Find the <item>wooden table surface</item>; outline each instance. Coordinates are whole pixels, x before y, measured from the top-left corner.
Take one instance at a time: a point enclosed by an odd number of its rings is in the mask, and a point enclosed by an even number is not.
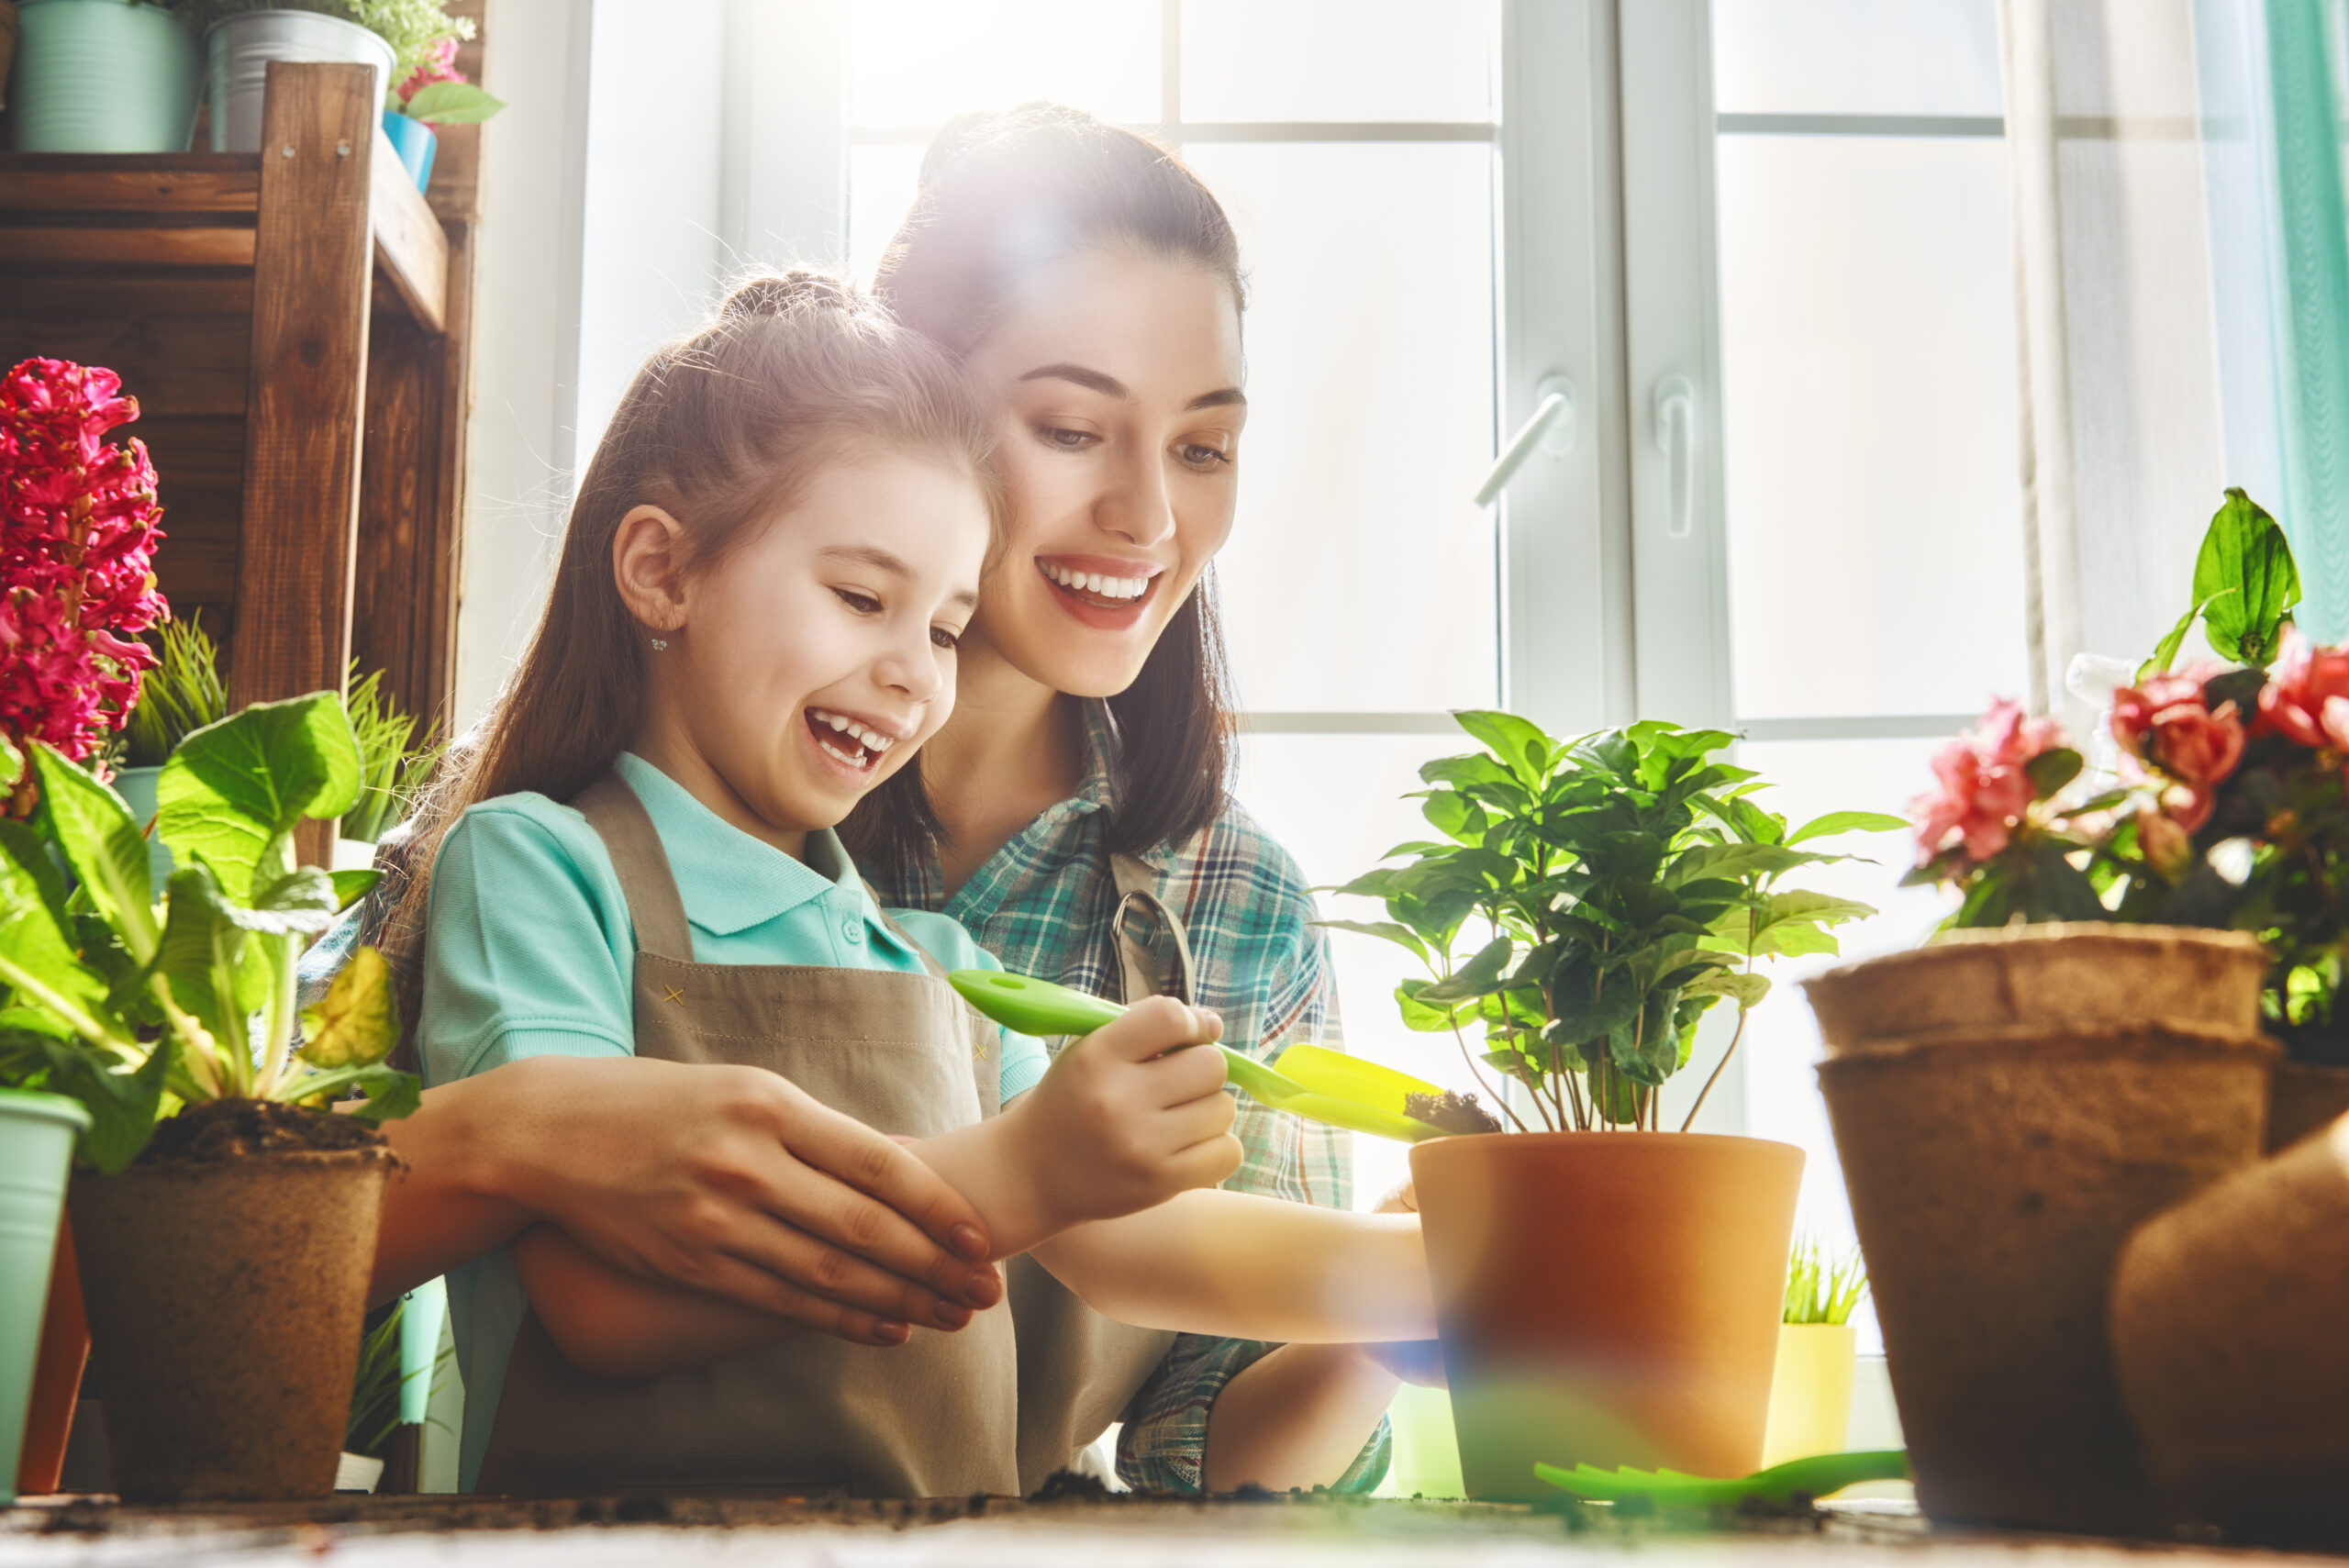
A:
[[[885,1504],[690,1496],[522,1502],[423,1496],[262,1507],[119,1507],[102,1501],[44,1502],[0,1512],[0,1565],[316,1563],[323,1559],[352,1568],[586,1568],[644,1563],[773,1564],[811,1568],[890,1568],[931,1562],[968,1567],[1117,1563],[1118,1568],[1233,1563],[1367,1568],[1403,1563],[1515,1564],[1637,1562],[1641,1568],[1710,1568],[1724,1563],[1915,1564],[1925,1554],[1949,1568],[2151,1568],[2288,1558],[2190,1542],[2132,1542],[1934,1529],[1901,1505],[1839,1505],[1798,1518],[1728,1518],[1709,1530],[1663,1518],[1623,1518],[1597,1508],[1565,1517],[1522,1507],[1394,1499],[1151,1500],[1122,1498]]]

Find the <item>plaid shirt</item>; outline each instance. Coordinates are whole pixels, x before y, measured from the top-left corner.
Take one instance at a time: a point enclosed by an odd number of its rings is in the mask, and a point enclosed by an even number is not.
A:
[[[1155,873],[1157,896],[1183,921],[1194,961],[1198,1004],[1221,1013],[1227,1043],[1268,1062],[1288,1044],[1303,1041],[1341,1049],[1335,984],[1314,906],[1295,862],[1242,810],[1229,802],[1211,826],[1182,845],[1166,845],[1137,856]],[[949,900],[936,857],[926,859],[904,886],[875,879],[885,906],[941,911],[957,920],[1009,971],[1053,980],[1094,995],[1109,993],[1115,971],[1111,926],[1119,900],[1103,839],[1113,806],[1114,725],[1103,702],[1084,705],[1089,766],[1079,794],[1049,808],[993,856]],[[1209,1412],[1226,1383],[1275,1347],[1267,1343],[1182,1335],[1125,1411],[1119,1446],[1119,1473],[1137,1489],[1200,1492]],[[1235,1129],[1245,1157],[1226,1187],[1342,1209],[1351,1203],[1350,1151],[1343,1133],[1242,1098]],[[1389,1437],[1383,1420],[1335,1490],[1364,1493],[1377,1485],[1389,1465]],[[1046,1042],[1057,1052],[1066,1037]]]

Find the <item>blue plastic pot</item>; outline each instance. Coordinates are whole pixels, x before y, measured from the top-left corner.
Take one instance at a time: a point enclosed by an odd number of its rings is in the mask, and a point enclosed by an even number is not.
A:
[[[17,150],[31,151],[143,153],[188,150],[200,95],[198,35],[161,6],[128,0],[20,0],[18,42],[7,95]]]
[[[383,128],[395,151],[412,177],[419,192],[427,190],[437,147],[437,136],[430,125],[387,108],[382,118]]]

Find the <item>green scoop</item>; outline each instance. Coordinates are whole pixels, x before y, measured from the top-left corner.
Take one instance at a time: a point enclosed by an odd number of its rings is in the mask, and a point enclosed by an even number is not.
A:
[[[1447,1135],[1444,1129],[1404,1114],[1404,1095],[1408,1093],[1439,1093],[1435,1086],[1390,1070],[1310,1045],[1297,1045],[1283,1053],[1277,1069],[1223,1046],[1227,1079],[1265,1106],[1339,1128],[1407,1142]],[[996,971],[968,969],[949,973],[950,984],[979,1012],[1008,1028],[1036,1036],[1087,1034],[1122,1015],[1127,1009],[1119,1004],[1043,980]]]
[[[1642,1497],[1663,1507],[1706,1507],[1735,1504],[1750,1496],[1787,1506],[1798,1495],[1815,1499],[1864,1481],[1905,1479],[1908,1474],[1906,1450],[1842,1451],[1798,1459],[1740,1478],[1718,1479],[1691,1476],[1669,1470],[1649,1472],[1626,1467],[1609,1472],[1581,1463],[1571,1470],[1539,1462],[1532,1467],[1542,1480],[1583,1500],[1613,1502]]]

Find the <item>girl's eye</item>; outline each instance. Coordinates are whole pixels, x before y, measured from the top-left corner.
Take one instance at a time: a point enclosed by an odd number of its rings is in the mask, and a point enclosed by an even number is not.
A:
[[[852,589],[833,588],[835,595],[854,612],[860,615],[878,614],[883,607],[878,600],[869,595]]]
[[[1065,451],[1082,451],[1098,443],[1100,438],[1092,432],[1058,427],[1042,426],[1038,428],[1038,435],[1046,444]]]
[[[945,651],[952,651],[959,649],[959,634],[949,628],[939,627],[931,628],[930,639],[935,646]]]
[[[1233,461],[1231,455],[1223,450],[1197,443],[1185,443],[1177,449],[1181,460],[1190,466],[1203,470],[1228,465]]]

